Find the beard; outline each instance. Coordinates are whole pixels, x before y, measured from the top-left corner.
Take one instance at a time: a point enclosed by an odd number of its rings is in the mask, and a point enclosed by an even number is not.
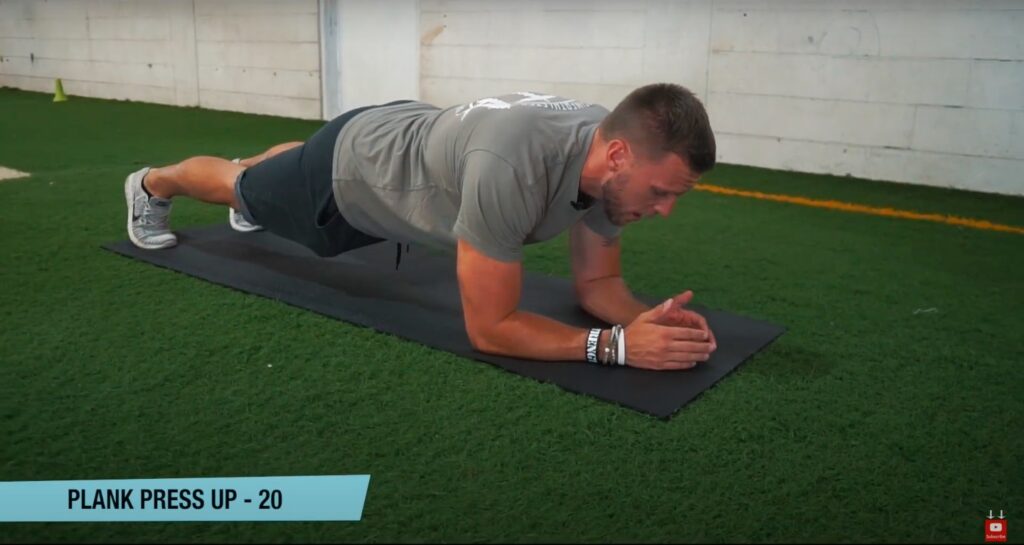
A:
[[[629,177],[624,173],[618,173],[611,179],[602,186],[602,199],[604,202],[605,212],[610,222],[617,226],[623,226],[630,222],[632,215],[626,212],[623,200],[623,194]]]

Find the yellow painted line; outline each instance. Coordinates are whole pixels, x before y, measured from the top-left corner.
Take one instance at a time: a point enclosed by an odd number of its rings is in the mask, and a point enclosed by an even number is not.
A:
[[[740,190],[707,184],[698,184],[694,187],[699,190],[726,195],[737,196],[794,204],[805,206],[873,215],[940,223],[977,229],[1024,234],[1024,228],[1013,226],[993,223],[986,220],[981,220],[938,214],[930,214],[887,208],[874,207],[831,200],[821,200],[795,196],[765,193],[754,191]]]

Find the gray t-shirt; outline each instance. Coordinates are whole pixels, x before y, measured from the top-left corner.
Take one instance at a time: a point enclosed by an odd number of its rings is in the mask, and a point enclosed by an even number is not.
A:
[[[453,251],[460,237],[491,258],[503,261],[521,261],[523,245],[548,240],[560,234],[582,218],[591,229],[607,237],[618,236],[620,228],[610,223],[600,200],[585,208],[578,206],[580,175],[598,123],[609,113],[604,107],[550,95],[515,93],[442,109],[419,101],[367,110],[348,122],[339,135],[335,151],[333,177],[335,196],[340,211],[350,224],[368,234],[398,242],[414,242]]]

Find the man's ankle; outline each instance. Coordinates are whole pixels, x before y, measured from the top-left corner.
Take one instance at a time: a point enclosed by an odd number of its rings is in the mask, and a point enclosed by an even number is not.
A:
[[[147,186],[146,182],[149,175],[152,171],[149,171],[144,175],[140,184],[143,190],[150,199],[154,196]]]
[[[141,185],[144,192],[151,198],[157,198],[165,200],[170,200],[170,196],[164,196],[164,193],[157,187],[156,189],[152,184],[153,180],[152,177],[158,169],[156,168],[151,168],[142,179]]]

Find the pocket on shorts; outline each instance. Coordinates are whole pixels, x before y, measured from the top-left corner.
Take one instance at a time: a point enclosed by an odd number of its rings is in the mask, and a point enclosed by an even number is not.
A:
[[[330,257],[341,253],[341,247],[338,234],[343,231],[346,223],[336,205],[332,196],[326,203],[318,208],[310,238],[307,242],[308,247],[321,257]]]
[[[339,219],[343,219],[335,201],[333,194],[330,194],[328,200],[319,207],[315,221],[315,225],[317,229],[327,229],[332,225],[336,225]]]

